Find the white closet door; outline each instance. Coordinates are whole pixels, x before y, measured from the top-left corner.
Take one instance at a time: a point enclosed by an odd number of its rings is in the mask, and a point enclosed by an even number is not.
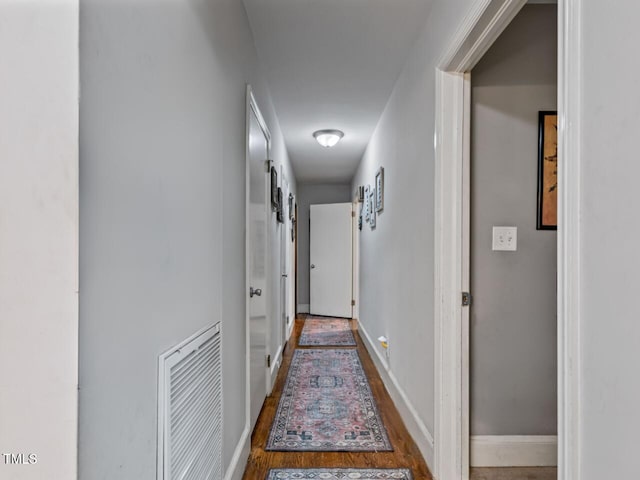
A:
[[[342,203],[340,204],[310,205],[310,313],[316,315],[352,318],[352,203]]]

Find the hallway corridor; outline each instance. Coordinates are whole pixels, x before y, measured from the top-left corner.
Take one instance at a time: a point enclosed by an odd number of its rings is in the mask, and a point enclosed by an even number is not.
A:
[[[406,429],[358,333],[355,319],[349,322],[356,339],[356,349],[376,402],[393,451],[382,452],[288,451],[266,451],[266,447],[270,430],[276,414],[293,357],[296,349],[323,348],[316,345],[309,347],[301,347],[299,342],[305,319],[300,317],[295,322],[294,331],[284,351],[283,363],[277,378],[272,395],[266,399],[252,436],[251,452],[243,478],[247,480],[265,480],[270,469],[281,468],[409,468],[415,480],[423,480],[432,478],[419,450]],[[332,346],[328,349],[344,348]]]

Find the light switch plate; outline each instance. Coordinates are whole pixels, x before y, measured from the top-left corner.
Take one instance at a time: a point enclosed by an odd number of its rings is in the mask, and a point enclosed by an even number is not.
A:
[[[495,251],[517,251],[517,227],[505,226],[493,226],[493,236],[492,249]]]

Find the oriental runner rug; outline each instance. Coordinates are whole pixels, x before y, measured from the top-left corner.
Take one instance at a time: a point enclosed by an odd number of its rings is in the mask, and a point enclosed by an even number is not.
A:
[[[277,451],[339,451],[348,452],[371,451],[393,451],[369,384],[356,350],[352,349],[297,349],[294,353],[286,381],[266,446],[266,450]]]
[[[299,346],[356,346],[356,342],[353,333],[351,329],[350,320],[343,319],[329,318],[324,319],[318,318],[306,318],[298,343]]]
[[[345,480],[358,479],[362,480],[366,479],[379,480],[413,480],[412,472],[408,469],[329,469],[316,468],[312,469],[271,469],[266,480]]]

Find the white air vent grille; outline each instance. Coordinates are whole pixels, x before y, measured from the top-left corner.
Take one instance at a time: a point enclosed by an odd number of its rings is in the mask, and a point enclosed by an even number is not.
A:
[[[186,341],[160,356],[159,375],[159,387],[158,480],[222,480],[222,383],[220,322],[196,334]]]

